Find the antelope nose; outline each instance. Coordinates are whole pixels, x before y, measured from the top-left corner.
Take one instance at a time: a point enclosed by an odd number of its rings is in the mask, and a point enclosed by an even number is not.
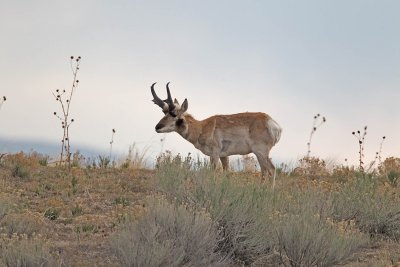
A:
[[[159,124],[156,125],[155,130],[158,132],[162,127],[163,129],[164,125],[159,123]]]

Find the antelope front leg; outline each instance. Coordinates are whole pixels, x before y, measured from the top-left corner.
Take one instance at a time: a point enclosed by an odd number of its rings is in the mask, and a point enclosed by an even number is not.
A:
[[[215,170],[216,170],[219,158],[218,156],[210,156],[210,161],[211,167]]]

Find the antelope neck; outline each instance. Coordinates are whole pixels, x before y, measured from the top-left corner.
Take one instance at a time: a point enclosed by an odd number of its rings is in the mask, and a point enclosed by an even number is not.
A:
[[[186,116],[185,114],[186,125],[185,129],[182,131],[177,132],[185,139],[189,141],[189,142],[193,144],[196,143],[201,133],[201,131],[200,122],[195,119],[191,115],[187,114]]]

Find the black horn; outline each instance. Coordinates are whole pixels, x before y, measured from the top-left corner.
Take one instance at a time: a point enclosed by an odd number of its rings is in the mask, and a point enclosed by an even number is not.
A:
[[[169,83],[170,83],[169,81],[166,85],[167,91],[167,99],[165,100],[167,103],[169,107],[169,111],[172,112],[174,112],[176,108],[173,102],[170,91],[169,87]]]
[[[153,96],[153,100],[152,100],[154,104],[158,105],[162,109],[164,113],[168,112],[169,108],[169,105],[159,98],[155,92],[154,87],[154,86],[156,83],[156,82],[151,85],[151,92]]]

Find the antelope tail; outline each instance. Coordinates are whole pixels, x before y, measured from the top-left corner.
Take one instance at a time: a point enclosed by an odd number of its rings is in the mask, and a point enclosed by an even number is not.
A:
[[[280,139],[282,130],[278,123],[271,118],[267,121],[268,129],[273,140],[273,145],[275,145]]]

